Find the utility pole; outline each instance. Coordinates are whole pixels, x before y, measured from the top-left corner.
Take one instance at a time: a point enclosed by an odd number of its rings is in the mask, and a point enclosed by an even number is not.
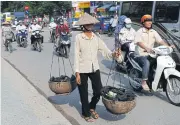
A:
[[[118,11],[117,5],[117,1],[115,2],[116,8],[116,16],[117,14],[117,9]]]

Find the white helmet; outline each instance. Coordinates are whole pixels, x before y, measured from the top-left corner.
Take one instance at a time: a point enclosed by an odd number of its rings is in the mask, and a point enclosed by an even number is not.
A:
[[[127,18],[123,21],[127,24],[131,24],[132,22],[130,18]]]

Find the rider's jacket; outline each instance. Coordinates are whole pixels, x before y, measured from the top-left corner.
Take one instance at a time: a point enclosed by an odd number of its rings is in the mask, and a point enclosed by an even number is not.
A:
[[[116,27],[118,20],[118,18],[113,18],[110,20],[110,24],[112,27]]]
[[[57,24],[53,22],[52,21],[49,25],[49,29],[52,30],[50,29],[56,28]]]
[[[65,32],[69,33],[69,27],[66,25],[57,25],[56,28],[56,35],[58,35],[62,32]]]
[[[124,27],[120,30],[119,35],[119,40],[121,44],[122,45],[128,42],[134,42],[135,36],[136,31],[132,28],[130,28],[130,30],[125,27]]]
[[[16,31],[23,30],[27,29],[26,28],[26,26],[24,25],[19,25],[16,27]]]
[[[29,28],[29,32],[32,32],[36,30],[41,30],[42,28],[40,25],[36,24],[37,25],[32,24]]]
[[[162,39],[158,33],[153,29],[147,30],[147,29],[143,27],[144,28],[140,28],[137,32],[135,38],[135,43],[142,42],[143,42],[145,46],[149,48],[153,48],[156,41],[156,43],[158,43],[162,41]],[[140,56],[147,56],[148,54],[149,53],[145,52],[146,51],[139,46],[136,46],[136,54],[138,54]]]

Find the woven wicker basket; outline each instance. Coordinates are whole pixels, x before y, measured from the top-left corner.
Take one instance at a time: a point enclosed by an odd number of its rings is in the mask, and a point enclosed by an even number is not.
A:
[[[136,102],[135,99],[131,101],[117,101],[109,100],[103,97],[102,96],[102,101],[105,106],[107,110],[113,114],[125,114],[129,112],[136,106]]]
[[[67,94],[71,92],[72,90],[71,83],[67,82],[49,82],[49,87],[51,90],[52,91],[57,94]]]

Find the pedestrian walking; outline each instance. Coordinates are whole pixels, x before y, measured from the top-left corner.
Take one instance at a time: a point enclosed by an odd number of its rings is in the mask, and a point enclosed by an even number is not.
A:
[[[115,58],[118,62],[121,62],[120,53],[121,52],[115,51],[116,52],[111,52],[100,38],[99,36],[92,32],[94,24],[99,23],[99,21],[94,17],[86,13],[79,19],[79,21],[75,24],[78,25],[83,26],[83,32],[77,35],[76,34],[75,47],[75,60],[74,60],[76,76],[76,81],[78,85],[79,95],[80,93],[80,98],[82,106],[82,115],[84,119],[88,122],[92,122],[95,120],[93,119],[98,119],[99,117],[98,113],[94,110],[96,110],[96,105],[98,102],[100,98],[100,91],[102,87],[101,79],[98,61],[97,56],[99,50],[105,58],[111,59]],[[92,82],[93,96],[90,103],[89,104],[88,97],[88,76]]]

